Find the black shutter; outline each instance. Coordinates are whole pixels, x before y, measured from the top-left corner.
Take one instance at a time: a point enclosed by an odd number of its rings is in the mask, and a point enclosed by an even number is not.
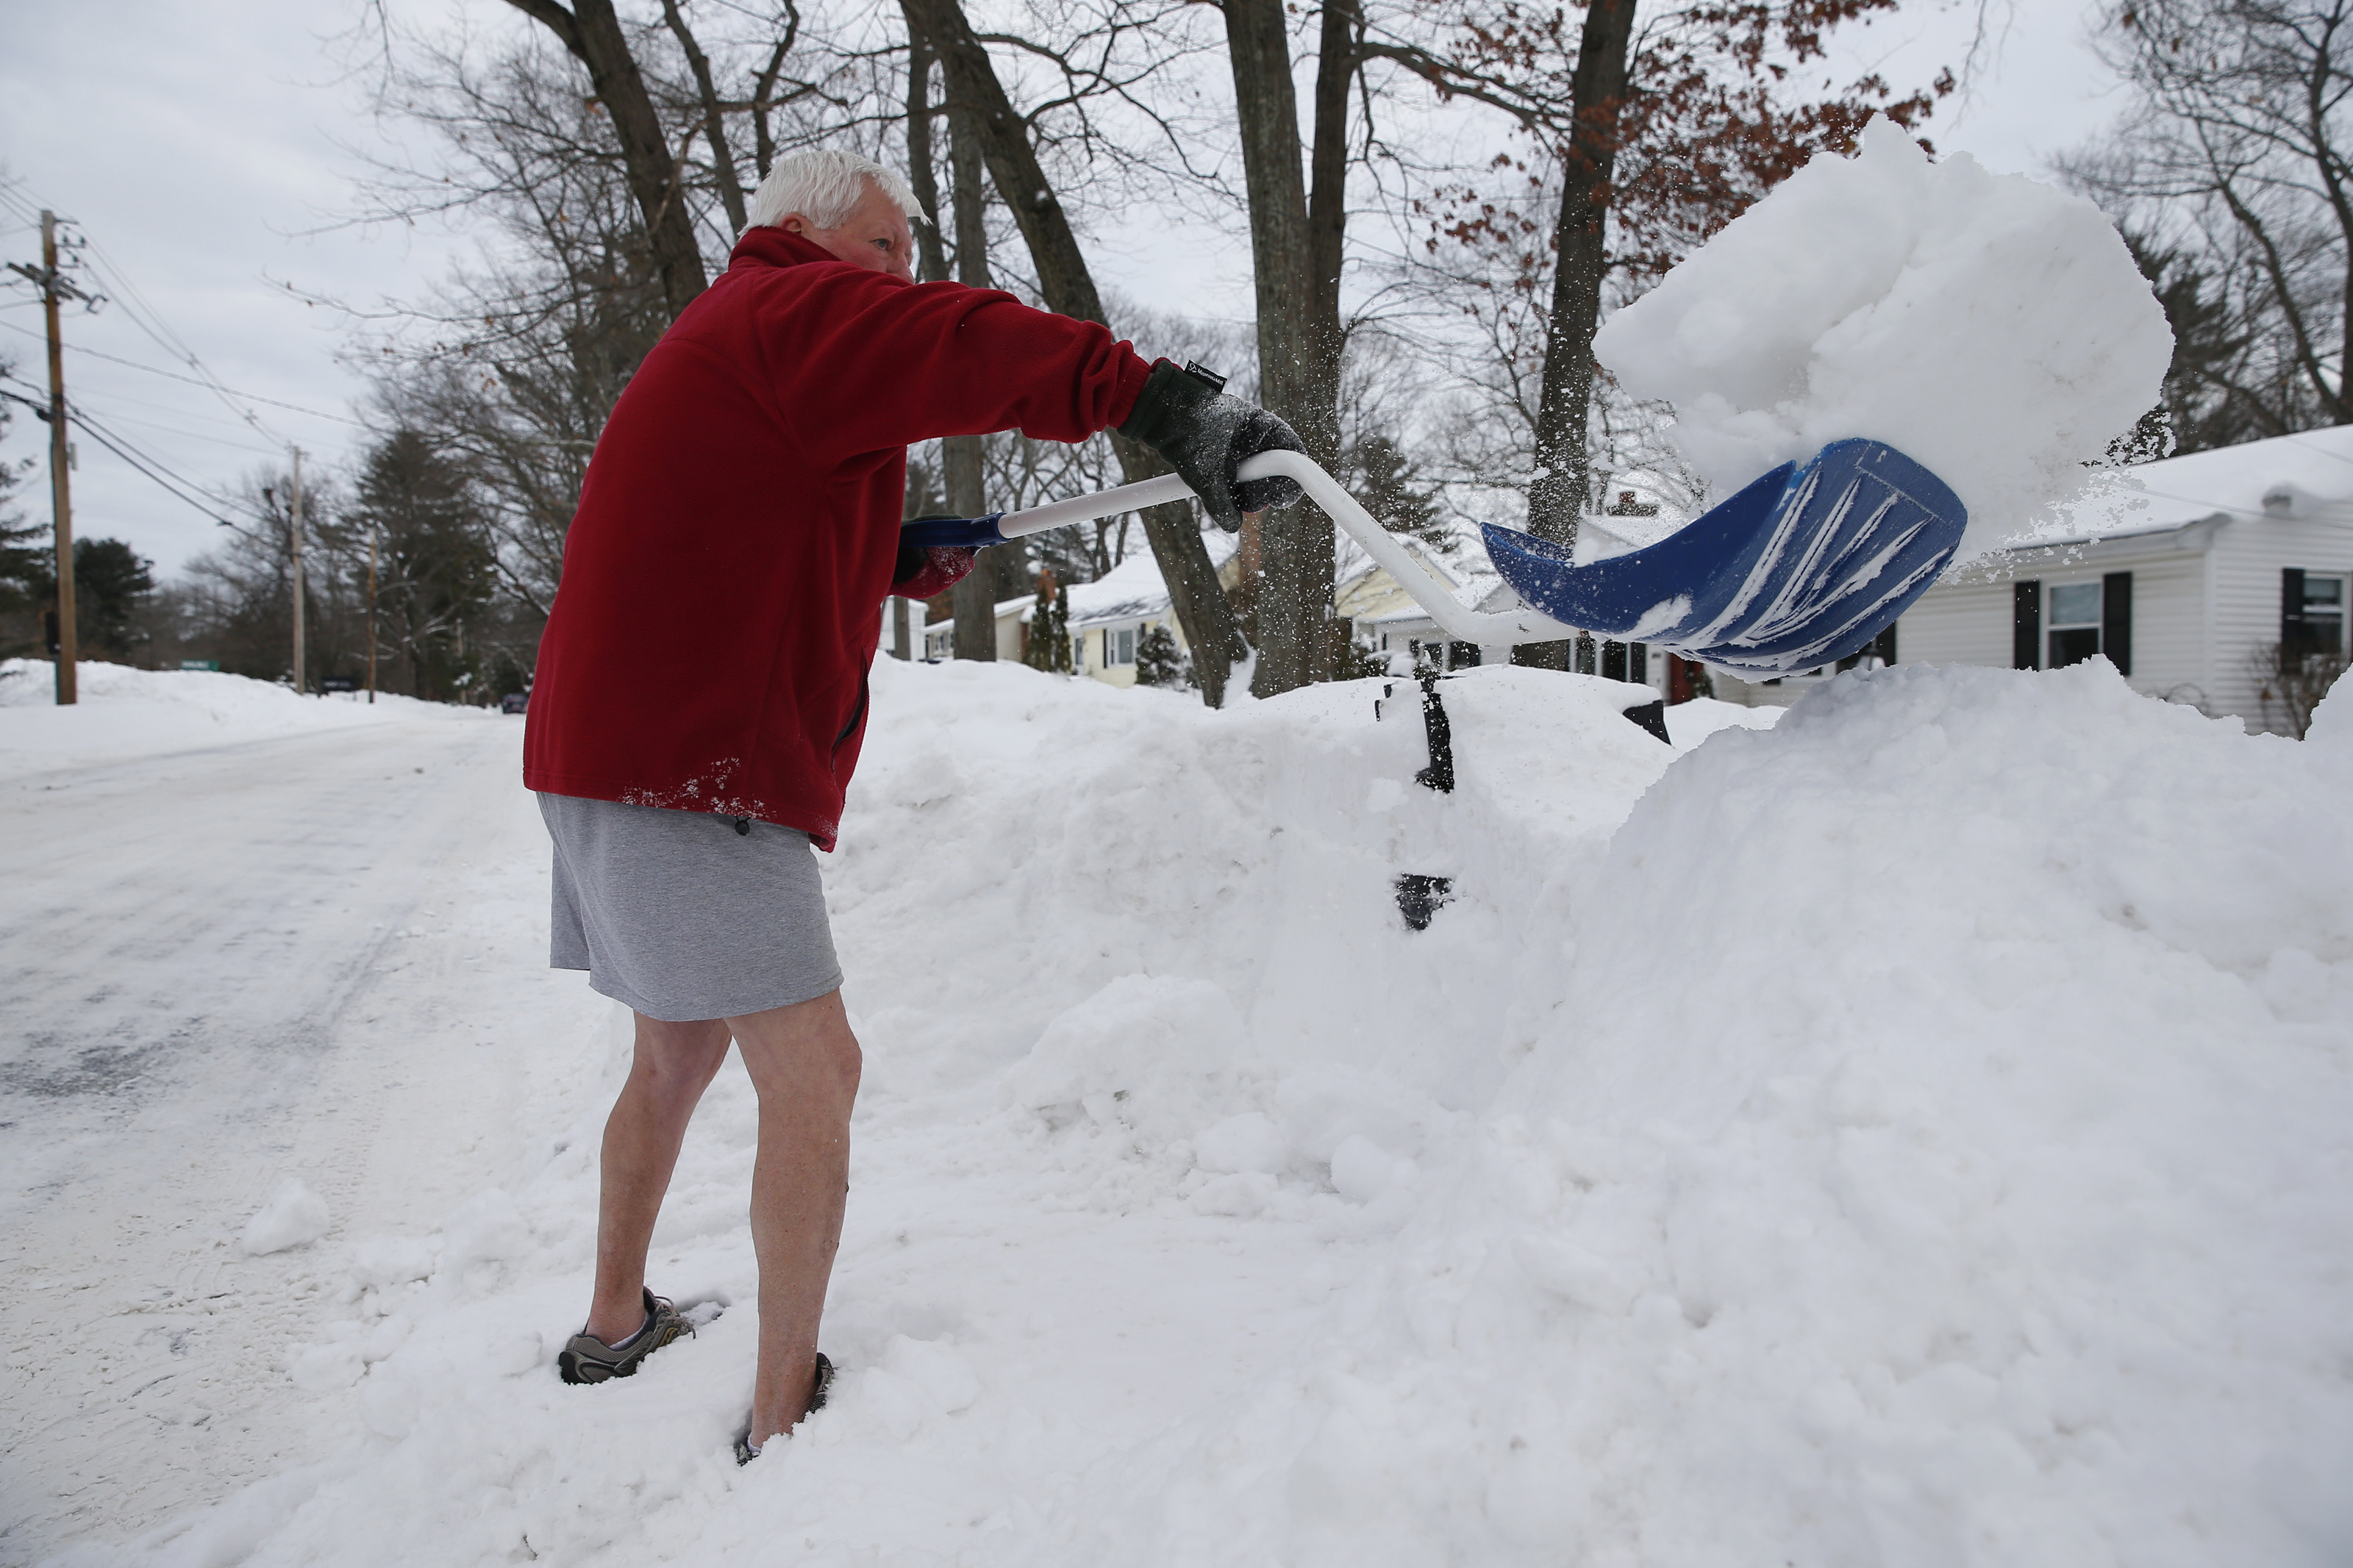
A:
[[[2013,668],[2020,669],[2039,668],[2042,636],[2041,584],[2038,579],[2013,583]]]
[[[2305,570],[2297,568],[2283,568],[2282,583],[2279,644],[2283,654],[2301,652],[2311,640],[2305,616],[2306,599]]]
[[[1635,683],[1648,683],[1648,653],[1647,643],[1636,642],[1630,645],[1630,679]]]
[[[1879,636],[1871,646],[1870,651],[1877,656],[1884,665],[1892,667],[1897,663],[1897,623],[1891,623]]]
[[[2133,574],[2128,571],[2103,574],[2102,652],[2122,675],[2128,677],[2132,674],[2132,616]]]

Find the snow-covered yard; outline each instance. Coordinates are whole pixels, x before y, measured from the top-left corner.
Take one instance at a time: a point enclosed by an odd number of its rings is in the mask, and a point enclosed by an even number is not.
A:
[[[824,1342],[844,1370],[830,1408],[744,1470],[730,1458],[753,1365],[749,1085],[727,1072],[700,1113],[656,1244],[654,1280],[703,1325],[626,1384],[568,1389],[551,1366],[586,1301],[597,1128],[625,1058],[625,1024],[575,976],[544,970],[544,838],[516,778],[521,721],[404,706],[310,731],[95,742],[106,715],[0,708],[5,1110],[8,1435],[0,1557],[84,1563],[2339,1563],[2353,1550],[2353,712],[2327,711],[2302,746],[2134,696],[2103,664],[2044,673],[1904,668],[1841,679],[1763,731],[1713,704],[1672,710],[1672,748],[1618,716],[1627,688],[1582,677],[1487,668],[1446,683],[1460,787],[1432,795],[1412,689],[1374,718],[1377,681],[1319,688],[1211,715],[1186,698],[987,666],[881,663],[872,735],[827,885],[867,1062],[849,1218]],[[246,1222],[292,1177],[323,1199],[332,1225],[316,1241],[249,1256]],[[1447,875],[1458,896],[1419,934],[1398,919],[1392,879]]]

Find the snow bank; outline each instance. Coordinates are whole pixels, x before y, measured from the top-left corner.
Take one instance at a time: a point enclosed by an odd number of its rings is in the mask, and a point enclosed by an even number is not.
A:
[[[2343,1257],[2353,1144],[2353,831],[2337,805],[2353,774],[2347,751],[2258,737],[2139,697],[2098,662],[2048,675],[1909,667],[1841,679],[1764,734],[1725,734],[1666,775],[1617,835],[1550,973],[1526,959],[1489,977],[1546,1022],[1528,1058],[1463,1143],[1461,1167],[1377,1274],[1335,1309],[1314,1354],[1231,1420],[1205,1421],[1155,1457],[1176,1473],[1117,1533],[1121,1548],[1181,1531],[1187,1547],[1152,1559],[1210,1562],[1212,1535],[1187,1520],[1250,1521],[1230,1559],[1318,1563],[2313,1563],[2342,1562],[2352,1548],[2352,1276]],[[1694,924],[1715,939],[1697,952],[1659,940]]]
[[[239,676],[206,671],[153,671],[88,660],[77,664],[78,702],[63,709],[54,704],[54,665],[47,660],[0,660],[0,778],[135,758],[305,731],[423,717],[481,719],[486,712],[382,694],[371,707],[363,695],[297,696],[290,688]]]
[[[1084,1563],[2329,1564],[2353,1554],[2353,1276],[2342,1256],[2353,1190],[2353,712],[2331,697],[2303,746],[2137,697],[2102,662],[2043,673],[1905,668],[1840,678],[1765,729],[1662,746],[1617,714],[1630,689],[1586,678],[1491,668],[1446,683],[1461,786],[1440,797],[1411,782],[1426,758],[1412,696],[1374,718],[1375,681],[1317,689],[1212,716],[1182,698],[986,666],[888,664],[828,892],[868,1067],[826,1346],[845,1369],[828,1412],[745,1470],[731,1463],[756,1334],[744,1205],[754,1107],[732,1068],[700,1111],[655,1245],[654,1279],[701,1326],[625,1385],[565,1389],[551,1359],[583,1309],[593,1249],[596,1129],[627,1057],[625,1029],[547,1072],[579,1118],[535,1168],[501,1176],[434,1234],[353,1245],[340,1300],[287,1367],[321,1403],[283,1477],[140,1542],[87,1546],[67,1562]],[[1419,935],[1398,920],[1389,882],[1402,870],[1453,877],[1458,897]]]
[[[2019,175],[1993,176],[1965,153],[1932,164],[1917,143],[1883,116],[1866,128],[1858,157],[1818,156],[1674,269],[1653,291],[1611,317],[1594,340],[1596,355],[1634,395],[1673,402],[1675,446],[1722,496],[1779,463],[1807,458],[1832,439],[1866,437],[1894,447],[1937,474],[1957,492],[1970,515],[1961,559],[1997,546],[2085,487],[2090,463],[2156,403],[2172,344],[2163,311],[2108,219],[2092,204]]]

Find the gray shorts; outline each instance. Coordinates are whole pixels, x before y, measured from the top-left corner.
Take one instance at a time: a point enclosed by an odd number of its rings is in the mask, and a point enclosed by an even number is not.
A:
[[[757,821],[739,825],[734,817],[544,794],[537,795],[554,846],[551,965],[588,972],[592,988],[658,1020],[678,1022],[736,1016],[812,1000],[836,990],[841,982],[814,852],[807,833]]]

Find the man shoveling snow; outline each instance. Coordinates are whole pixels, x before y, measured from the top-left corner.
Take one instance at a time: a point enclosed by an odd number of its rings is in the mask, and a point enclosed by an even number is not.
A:
[[[554,843],[552,961],[636,1011],[634,1063],[604,1132],[596,1276],[588,1321],[558,1358],[567,1383],[624,1377],[688,1326],[643,1280],[651,1233],[693,1109],[734,1042],[758,1092],[761,1120],[750,1217],[760,1273],[759,1366],[739,1461],[822,1404],[831,1370],[816,1340],[845,1205],[849,1121],[860,1072],[812,848],[831,850],[868,717],[867,681],[886,596],[931,597],[971,569],[972,549],[902,550],[898,542],[907,445],[934,437],[1008,429],[1073,443],[1113,426],[1162,453],[1222,524],[1297,495],[1288,480],[1238,481],[1241,458],[1299,444],[1286,426],[1166,361],[1149,365],[1101,325],[1039,312],[998,291],[912,280],[912,192],[892,170],[849,153],[817,151],[781,162],[759,189],[726,273],[681,315],[633,378],[599,439],[566,545],[564,577],[540,650],[524,766]]]

